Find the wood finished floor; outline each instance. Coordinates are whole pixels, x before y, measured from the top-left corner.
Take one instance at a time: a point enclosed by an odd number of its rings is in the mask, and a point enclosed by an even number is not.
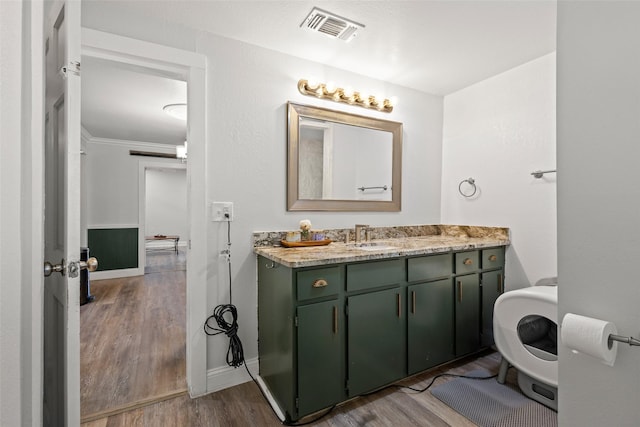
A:
[[[268,427],[282,425],[254,383],[249,382],[198,398],[192,399],[185,395],[84,424],[81,427],[139,427],[172,426],[197,427],[204,426],[219,427],[244,427],[251,426]],[[439,427],[473,427],[477,426],[434,397],[428,392],[419,393],[394,387],[385,389],[371,395],[352,400],[338,407],[327,416],[308,425],[322,427],[406,427],[410,426]],[[499,364],[499,354],[491,353],[481,357],[462,360],[415,376],[403,381],[402,385],[410,385],[416,388],[423,388],[438,374],[445,372],[460,374],[476,369],[483,368],[496,374]],[[510,369],[507,381],[515,383],[515,371]],[[451,378],[439,378],[435,382],[434,386],[449,380]],[[315,417],[311,416],[299,421],[307,421]]]
[[[186,313],[185,252],[164,251],[147,252],[147,263],[145,276],[107,280],[91,280],[90,291],[95,298],[93,302],[81,306],[81,368],[81,417],[83,421],[100,418],[129,409],[184,395],[186,390],[185,344],[186,336]]]

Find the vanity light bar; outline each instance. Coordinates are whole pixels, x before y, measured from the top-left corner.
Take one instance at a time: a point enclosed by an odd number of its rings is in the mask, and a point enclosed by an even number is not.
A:
[[[300,79],[298,83],[298,90],[304,95],[318,97],[316,98],[331,100],[335,102],[340,102],[389,113],[393,111],[393,105],[389,99],[380,100],[374,96],[364,96],[356,91],[349,93],[344,88],[336,88],[332,90],[328,89],[326,84],[322,83],[314,84],[310,84],[308,80],[304,79]]]

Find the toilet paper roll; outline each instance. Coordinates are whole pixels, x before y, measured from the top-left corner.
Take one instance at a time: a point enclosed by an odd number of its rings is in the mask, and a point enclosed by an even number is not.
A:
[[[582,353],[598,359],[603,363],[609,366],[613,366],[617,355],[617,342],[613,342],[610,348],[608,335],[617,334],[617,329],[614,323],[570,313],[567,313],[563,318],[561,330],[561,340],[566,346],[576,353]]]

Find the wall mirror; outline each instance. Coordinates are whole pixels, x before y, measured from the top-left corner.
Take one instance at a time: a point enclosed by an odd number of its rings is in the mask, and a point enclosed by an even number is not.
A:
[[[288,103],[288,152],[287,205],[289,211],[401,211],[402,123],[362,116],[316,107]]]

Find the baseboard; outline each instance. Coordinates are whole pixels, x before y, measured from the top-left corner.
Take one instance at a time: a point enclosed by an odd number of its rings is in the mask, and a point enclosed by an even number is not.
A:
[[[235,368],[228,366],[216,368],[207,371],[207,393],[211,393],[244,383],[252,380],[248,374],[244,366],[242,366]],[[245,362],[249,370],[254,377],[257,377],[259,372],[258,357]]]
[[[113,279],[127,277],[139,276],[144,275],[144,268],[131,268],[127,269],[110,270],[90,272],[90,280],[98,280]]]
[[[256,380],[264,395],[270,405],[282,423],[285,421],[285,416],[282,410],[271,393],[269,389],[264,382],[264,381],[259,375]]]
[[[187,389],[181,389],[162,393],[158,395],[146,398],[119,406],[92,414],[83,415],[81,419],[81,424],[87,423],[119,414],[155,404],[176,398],[187,394]]]

